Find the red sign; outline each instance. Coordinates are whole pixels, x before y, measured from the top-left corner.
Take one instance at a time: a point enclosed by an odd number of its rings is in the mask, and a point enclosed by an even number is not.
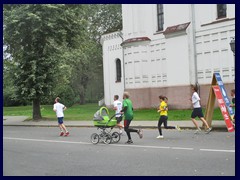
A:
[[[217,100],[224,119],[228,130],[229,132],[233,132],[235,130],[234,128],[230,117],[228,111],[224,100],[220,89],[219,86],[212,86]]]

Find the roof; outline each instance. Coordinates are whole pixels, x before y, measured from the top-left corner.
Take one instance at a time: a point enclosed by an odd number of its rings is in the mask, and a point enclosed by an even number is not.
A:
[[[181,31],[185,31],[189,25],[191,23],[189,22],[187,23],[185,23],[172,26],[167,27],[165,31],[163,33],[164,35],[177,32]]]
[[[120,44],[123,45],[136,42],[150,41],[151,41],[151,39],[147,37],[138,37],[134,38],[131,38],[126,40],[122,43]]]

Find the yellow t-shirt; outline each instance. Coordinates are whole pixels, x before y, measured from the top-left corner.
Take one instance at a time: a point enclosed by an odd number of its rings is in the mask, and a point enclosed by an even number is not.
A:
[[[159,110],[160,108],[160,116],[165,115],[163,116],[167,116],[167,103],[163,101],[160,103]]]

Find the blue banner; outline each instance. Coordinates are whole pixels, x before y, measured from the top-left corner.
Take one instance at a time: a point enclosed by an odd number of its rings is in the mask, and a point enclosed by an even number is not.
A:
[[[230,107],[231,103],[230,99],[228,98],[226,90],[224,86],[223,82],[219,73],[214,73],[215,77],[216,77],[217,83],[219,87],[221,92],[226,106],[231,117],[232,119],[234,115],[233,109]]]

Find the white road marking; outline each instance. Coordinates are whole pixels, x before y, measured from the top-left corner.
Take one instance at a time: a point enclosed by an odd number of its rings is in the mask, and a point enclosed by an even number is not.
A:
[[[65,143],[80,144],[93,144],[91,143],[83,142],[77,141],[79,142],[74,141],[76,142],[72,141],[65,141],[51,140],[37,139],[33,139],[19,138],[4,137],[2,138],[5,139],[10,140],[14,140],[29,141],[44,142],[52,142],[61,143]]]
[[[61,143],[78,144],[84,144],[88,145],[92,144],[92,143],[77,141],[65,141],[53,140],[39,139],[35,139],[19,138],[7,137],[3,137],[3,139],[8,140],[12,140],[27,141],[44,142],[57,143]],[[150,146],[136,145],[130,144],[132,145],[115,144],[109,144],[110,146],[125,147],[130,147],[143,148],[160,149],[166,149],[183,150],[194,150],[194,148],[177,147],[173,147],[157,146]],[[199,149],[200,151],[211,152],[222,152],[235,153],[235,150],[230,150],[212,149]],[[101,145],[106,145],[104,144],[98,144]]]
[[[129,147],[133,147],[146,148],[161,149],[170,149],[170,147],[158,146],[149,146],[135,145],[132,144],[130,145],[125,144],[127,145],[119,144],[109,144],[112,146]]]
[[[226,150],[212,149],[200,149],[200,151],[204,151],[213,152],[228,152],[235,153],[235,150]]]
[[[181,150],[195,150],[192,148],[188,148],[176,147],[172,147],[172,149]]]

